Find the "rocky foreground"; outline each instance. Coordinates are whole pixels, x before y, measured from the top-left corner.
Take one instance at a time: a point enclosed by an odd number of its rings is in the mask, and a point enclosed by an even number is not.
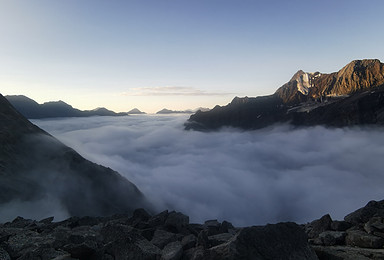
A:
[[[239,228],[234,227],[231,223],[225,221],[221,223],[216,220],[210,220],[202,224],[189,224],[189,217],[181,213],[164,211],[156,215],[152,216],[142,209],[135,210],[132,216],[124,215],[117,215],[109,217],[73,217],[61,222],[53,222],[53,218],[49,218],[38,221],[30,220],[18,217],[11,222],[0,225],[0,260],[13,259],[62,259],[165,259],[170,260],[185,259],[327,259],[384,259],[384,200],[379,202],[371,201],[364,207],[346,216],[343,221],[333,221],[328,214],[304,226],[289,222],[270,225]]]

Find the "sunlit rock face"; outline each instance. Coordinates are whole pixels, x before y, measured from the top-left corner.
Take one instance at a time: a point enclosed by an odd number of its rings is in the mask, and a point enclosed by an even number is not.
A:
[[[384,77],[384,64],[377,60],[357,60],[351,62],[339,71],[331,74],[323,74],[319,72],[310,73],[300,70],[293,76],[291,80],[278,89],[273,95],[254,98],[236,98],[229,104],[223,107],[217,106],[209,112],[200,112],[192,115],[186,124],[186,129],[209,130],[225,127],[237,127],[245,129],[259,129],[273,124],[290,122],[295,125],[318,125],[339,126],[384,124],[383,101]]]
[[[337,72],[327,74],[323,74],[319,72],[313,73],[304,72],[300,70],[293,76],[291,80],[278,89],[275,94],[282,99],[284,103],[292,104],[310,99],[315,99],[329,97],[334,97],[347,95],[368,89],[383,86],[384,82],[384,64],[376,59],[367,59],[365,60],[356,60],[351,62]]]
[[[150,210],[150,205],[137,187],[114,171],[86,160],[74,150],[66,146],[50,135],[31,123],[17,111],[13,107],[4,97],[0,95],[0,141],[2,148],[0,152],[0,187],[2,191],[0,196],[1,220],[11,219],[18,215],[29,217],[39,218],[54,215],[59,219],[74,215],[79,216],[90,215],[94,216],[121,213],[128,213],[138,207],[144,207]]]

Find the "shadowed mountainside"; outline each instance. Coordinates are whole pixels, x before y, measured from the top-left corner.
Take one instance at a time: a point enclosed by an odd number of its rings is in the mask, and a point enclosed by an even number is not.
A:
[[[117,113],[112,111],[105,108],[97,108],[93,110],[86,110],[84,111],[74,108],[70,105],[62,101],[55,101],[39,104],[35,101],[25,96],[19,95],[9,95],[4,97],[23,115],[27,118],[32,119],[46,118],[59,117],[78,117],[101,116],[124,116],[128,113]]]
[[[245,129],[259,129],[273,124],[290,122],[295,125],[304,125],[308,126],[315,125],[338,126],[384,124],[384,64],[377,60],[358,60],[350,63],[339,71],[331,74],[309,73],[298,71],[289,82],[280,87],[273,95],[253,98],[241,98],[235,97],[231,103],[224,107],[217,106],[209,112],[197,112],[185,123],[186,129],[203,130],[214,130],[223,127],[237,127]]]
[[[31,123],[16,110],[4,97],[0,94],[0,141],[2,149],[0,151],[0,187],[2,191],[0,197],[0,208],[8,210],[14,208],[14,214],[40,215],[39,211],[53,206],[64,215],[74,215],[79,216],[90,215],[94,216],[118,213],[128,213],[137,207],[152,208],[136,186],[111,169],[93,163],[85,159],[72,149],[66,146],[50,135]],[[32,208],[29,212],[25,212],[28,205]]]

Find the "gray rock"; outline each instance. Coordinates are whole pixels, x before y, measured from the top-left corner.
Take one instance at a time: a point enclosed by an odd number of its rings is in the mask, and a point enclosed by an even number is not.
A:
[[[308,238],[314,238],[318,237],[319,234],[323,232],[331,229],[331,226],[332,220],[329,214],[327,214],[317,220],[315,220],[305,226],[305,230],[308,236]]]
[[[312,246],[318,256],[319,260],[369,260],[376,259],[374,260],[384,259],[384,249],[372,249],[360,248],[345,246],[334,246],[330,247],[320,246]]]
[[[4,249],[0,247],[0,260],[11,260],[11,258],[7,251]]]
[[[206,230],[203,230],[198,234],[197,241],[196,245],[198,246],[201,246],[206,249],[210,247],[210,245],[208,237],[207,232]]]
[[[210,260],[211,258],[211,257],[208,251],[203,248],[202,246],[197,246],[199,247],[192,248],[184,252],[182,258],[184,260]]]
[[[204,226],[208,228],[213,227],[219,228],[221,226],[220,222],[217,221],[219,220],[214,219],[216,220],[209,220],[205,221]]]
[[[234,235],[229,233],[220,233],[222,234],[213,235],[208,237],[209,242],[210,246],[216,246],[227,242],[234,237]]]
[[[366,206],[355,211],[345,216],[344,220],[351,223],[355,225],[359,224],[363,224],[369,221],[371,218],[375,216],[380,217],[384,217],[384,200],[378,202],[376,201],[370,201]]]
[[[181,241],[181,242],[183,249],[184,250],[191,249],[189,248],[195,247],[197,240],[196,236],[192,234],[186,236],[184,236]]]
[[[383,218],[381,217],[372,217],[368,222],[364,224],[364,229],[367,233],[372,234],[375,232],[378,232],[383,233],[384,231],[384,227]]]
[[[134,233],[131,233],[126,235],[123,239],[114,240],[106,244],[103,249],[103,255],[108,255],[114,257],[111,259],[128,260],[133,259],[144,260],[151,259],[155,260],[161,257],[161,250],[148,241],[144,238],[139,235]]]
[[[151,216],[145,209],[142,208],[134,210],[133,214],[132,219],[133,222],[138,221],[148,221],[151,217]]]
[[[18,216],[10,223],[6,223],[5,226],[7,227],[20,228],[24,228],[29,226],[36,222],[36,221],[28,219],[25,219],[19,216]]]
[[[177,240],[176,234],[159,229],[155,231],[153,237],[151,241],[151,243],[161,249],[163,249],[165,245],[166,245]]]
[[[164,226],[162,225],[164,225],[169,213],[168,214],[168,210],[166,210],[152,217],[148,220],[148,224],[152,227]]]
[[[189,223],[189,217],[179,212],[177,212],[173,211],[169,213],[165,222],[165,227],[175,232],[180,232],[184,226],[185,228]]]
[[[223,221],[221,224],[220,229],[220,233],[227,233],[232,231],[230,230],[234,230],[235,229],[233,225],[231,225],[233,224],[227,221]]]
[[[172,242],[166,245],[162,251],[162,253],[161,260],[177,260],[181,259],[183,252],[182,244],[178,241],[174,241],[176,242]]]
[[[307,242],[307,237],[304,231],[295,223],[278,223],[280,224],[244,228],[228,242],[209,249],[211,259],[229,260],[242,259],[265,259],[284,260],[288,259],[303,260],[317,260],[318,258]]]
[[[331,230],[336,231],[345,231],[352,227],[352,224],[348,222],[344,221],[333,221],[331,224]]]
[[[322,232],[319,236],[319,240],[320,240],[322,245],[326,246],[343,245],[345,244],[345,238],[347,233],[346,232],[336,231],[324,231],[326,232]]]
[[[205,221],[204,226],[203,224],[205,230],[207,230],[207,234],[208,236],[215,235],[221,233],[221,223],[216,220],[207,220],[209,221]]]
[[[372,248],[374,249],[383,248],[384,244],[384,239],[367,233],[363,231],[357,230],[353,230],[351,231],[347,231],[346,241],[346,245],[353,246],[355,246],[365,248]]]

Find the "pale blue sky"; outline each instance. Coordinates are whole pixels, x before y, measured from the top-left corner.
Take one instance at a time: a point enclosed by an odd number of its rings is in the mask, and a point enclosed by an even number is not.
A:
[[[24,94],[40,102],[60,99],[80,109],[89,109],[102,106],[118,111],[127,111],[135,107],[148,112],[155,112],[165,107],[172,109],[183,109],[227,104],[235,96],[253,96],[271,94],[298,70],[329,72],[336,71],[353,59],[377,58],[384,62],[383,44],[384,40],[383,27],[384,0],[356,1],[326,1],[188,0],[139,0],[135,1],[65,0],[60,1],[44,0],[0,0],[0,93],[5,94]]]

